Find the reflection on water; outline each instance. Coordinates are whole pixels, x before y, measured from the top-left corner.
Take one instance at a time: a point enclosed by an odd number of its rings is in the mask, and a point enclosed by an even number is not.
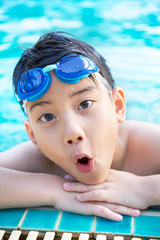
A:
[[[160,36],[159,37],[160,27],[160,4],[159,0],[148,1],[146,0],[135,0],[130,1],[118,0],[113,2],[112,0],[88,1],[77,1],[73,0],[67,1],[67,8],[64,0],[50,1],[47,2],[43,0],[35,1],[26,1],[19,0],[15,1],[4,1],[0,10],[0,30],[1,42],[8,45],[2,47],[17,46],[20,44],[25,44],[31,43],[43,33],[47,31],[58,30],[64,30],[73,33],[81,39],[89,41],[92,44],[99,44],[115,46],[115,45],[124,46],[143,46],[145,45],[159,48]]]
[[[152,122],[160,124],[160,40],[160,4],[159,0],[148,1],[144,0],[127,1],[123,0],[114,1],[110,0],[91,1],[73,0],[66,1],[62,0],[53,1],[35,0],[28,0],[6,1],[2,0],[0,11],[0,101],[1,105],[0,118],[1,127],[0,142],[0,151],[27,139],[23,124],[24,117],[12,94],[11,78],[13,69],[24,47],[29,47],[43,34],[49,31],[54,31],[58,30],[70,32],[79,38],[93,45],[106,59],[117,84],[124,88],[127,96],[127,118],[132,119]]]

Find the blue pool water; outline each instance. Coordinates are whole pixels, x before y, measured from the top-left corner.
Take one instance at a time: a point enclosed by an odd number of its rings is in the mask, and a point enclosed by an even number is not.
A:
[[[150,1],[146,0],[97,0],[93,1],[77,0],[58,0],[54,1],[42,0],[23,0],[9,1],[0,0],[0,107],[0,151],[7,149],[19,143],[28,139],[23,124],[24,117],[16,100],[13,96],[11,80],[14,67],[24,48],[30,46],[43,34],[50,31],[60,30],[69,32],[82,40],[87,42],[94,46],[106,59],[117,84],[125,89],[127,101],[127,119],[131,119],[150,122],[160,124],[160,4],[159,0],[154,0]]]

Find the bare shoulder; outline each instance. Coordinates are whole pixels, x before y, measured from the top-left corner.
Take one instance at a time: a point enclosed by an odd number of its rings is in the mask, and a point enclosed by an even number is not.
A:
[[[134,121],[127,121],[121,125],[120,129],[121,135],[123,134],[125,136],[126,140],[126,156],[123,170],[130,171],[137,174],[143,175],[156,174],[160,173],[160,126],[154,124],[142,122]]]
[[[55,174],[60,175],[64,175],[63,171],[46,157],[40,152],[37,151],[35,147],[31,141],[27,141],[20,144],[10,149],[0,153],[0,166],[3,167],[10,168],[16,170],[28,172],[37,172]]]

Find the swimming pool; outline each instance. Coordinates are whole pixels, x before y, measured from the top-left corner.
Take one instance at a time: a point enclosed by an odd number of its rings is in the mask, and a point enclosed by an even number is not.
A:
[[[119,0],[115,1],[109,0],[89,1],[79,0],[59,0],[55,1],[35,0],[30,0],[26,1],[22,0],[12,1],[1,1],[0,16],[0,102],[1,106],[0,115],[0,151],[7,149],[19,143],[28,139],[23,124],[24,117],[12,93],[11,77],[13,69],[24,47],[29,47],[43,34],[49,31],[54,31],[59,30],[66,31],[87,42],[94,46],[106,59],[117,84],[123,87],[126,93],[127,103],[127,119],[131,119],[150,122],[160,124],[160,13],[160,5],[159,0],[154,0],[150,1],[144,0]]]

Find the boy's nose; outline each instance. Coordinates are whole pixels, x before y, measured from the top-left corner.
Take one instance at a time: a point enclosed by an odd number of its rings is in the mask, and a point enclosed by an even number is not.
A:
[[[67,140],[67,144],[72,145],[70,144],[76,143],[83,140],[82,136],[78,136],[80,137],[69,139]]]
[[[70,145],[75,144],[79,142],[84,141],[85,138],[83,134],[79,132],[73,132],[69,134],[68,134],[64,137],[64,141],[65,145]]]
[[[84,131],[80,125],[75,121],[76,122],[70,121],[72,122],[64,124],[66,125],[66,127],[64,133],[64,141],[65,145],[72,145],[72,144],[80,142],[85,140],[85,135]]]

